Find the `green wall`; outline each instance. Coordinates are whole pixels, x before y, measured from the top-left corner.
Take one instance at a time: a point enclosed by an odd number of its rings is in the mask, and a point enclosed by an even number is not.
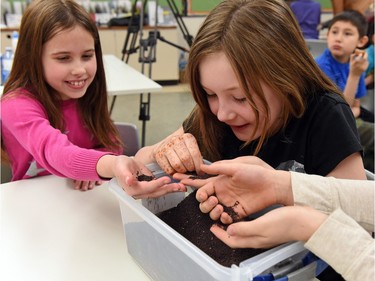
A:
[[[322,9],[327,9],[325,10],[329,9],[332,9],[331,0],[320,0],[317,2],[320,2],[322,7]]]
[[[220,0],[191,0],[191,9],[193,12],[202,13],[209,11],[219,3],[222,1]]]
[[[209,11],[219,3],[223,0],[191,0],[191,9],[193,12],[200,13],[208,12]],[[321,3],[322,9],[326,10],[330,10],[331,8],[331,0],[314,0]],[[182,5],[183,0],[174,0],[174,2],[181,12],[183,10]],[[169,6],[167,0],[159,0],[159,5],[165,6]],[[7,0],[11,2],[26,2],[26,0]],[[93,2],[98,1],[102,2],[104,0],[90,0]],[[132,4],[135,0],[131,0]]]
[[[191,9],[193,12],[202,13],[209,11],[219,3],[223,0],[191,0]],[[330,10],[331,8],[331,0],[316,0],[314,1],[320,2],[323,10]],[[175,4],[182,10],[182,0],[174,0]],[[159,0],[159,4],[167,6],[168,5],[166,0]]]

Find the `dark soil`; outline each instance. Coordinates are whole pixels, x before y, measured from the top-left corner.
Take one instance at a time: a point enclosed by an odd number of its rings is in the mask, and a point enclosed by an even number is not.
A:
[[[140,181],[150,181],[154,179],[156,178],[154,176],[150,176],[142,174],[137,174],[137,180]]]
[[[190,175],[189,178],[192,179],[206,179],[214,176],[216,175],[205,174],[199,175],[194,172],[187,172],[186,174]]]
[[[210,228],[214,223],[221,223],[212,221],[208,214],[202,213],[199,208],[199,203],[195,197],[196,190],[188,196],[175,207],[160,213],[156,215],[175,230],[220,264],[224,266],[229,267],[233,264],[239,265],[240,262],[257,255],[269,249],[232,249],[217,238],[211,233]],[[234,212],[233,216],[237,216]],[[227,208],[226,211],[230,211]]]

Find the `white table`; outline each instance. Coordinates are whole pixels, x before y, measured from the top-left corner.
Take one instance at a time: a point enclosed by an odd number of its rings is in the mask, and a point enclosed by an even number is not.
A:
[[[140,111],[139,115],[142,122],[141,146],[145,146],[146,121],[150,119],[149,113],[150,109],[150,93],[161,92],[162,86],[125,63],[114,55],[104,55],[103,58],[106,76],[108,95],[113,95],[112,101],[110,106],[109,113],[112,114],[117,95],[141,94],[140,99]],[[147,93],[147,96],[144,102],[143,93]]]
[[[73,189],[71,180],[61,178],[54,176],[46,176],[37,178],[8,183],[0,185],[0,280],[13,281],[73,281],[134,280],[141,281],[150,279],[134,261],[127,251],[126,242],[122,224],[118,200],[108,189],[107,183],[84,193]]]
[[[103,55],[104,66],[105,70],[107,85],[108,95],[123,95],[132,94],[149,93],[157,92],[162,90],[162,86],[152,80],[140,72],[136,70],[118,58],[114,55]]]
[[[138,94],[147,93],[148,97],[146,104],[143,100],[141,95],[141,102],[145,104],[144,106],[150,107],[150,92],[157,92],[162,90],[162,86],[158,84],[151,79],[146,76],[133,68],[115,56],[113,55],[104,55],[103,59],[106,76],[107,85],[107,89],[108,95],[113,95],[112,101],[111,103],[109,112],[112,113],[115,102],[118,95]],[[147,120],[147,117],[144,118]]]

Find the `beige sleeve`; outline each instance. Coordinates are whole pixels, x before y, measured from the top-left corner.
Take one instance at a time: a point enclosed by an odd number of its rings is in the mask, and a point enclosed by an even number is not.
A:
[[[374,196],[375,182],[366,180],[356,180],[338,179],[331,177],[325,177],[294,172],[291,172],[291,177],[293,193],[295,204],[308,205],[325,213],[329,214],[338,208],[340,208],[368,231],[374,231]]]
[[[344,213],[341,209],[338,209],[330,215],[305,244],[305,247],[329,264],[339,273],[342,275],[345,280],[357,281],[370,280],[374,280],[374,264],[375,260],[374,253],[374,239],[350,217]]]

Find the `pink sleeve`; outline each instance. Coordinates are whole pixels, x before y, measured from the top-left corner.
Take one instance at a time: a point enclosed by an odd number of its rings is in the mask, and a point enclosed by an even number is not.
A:
[[[49,172],[55,175],[80,180],[99,180],[100,178],[96,171],[96,164],[101,156],[112,153],[91,149],[87,149],[79,147],[70,142],[67,136],[51,126],[48,120],[44,109],[40,103],[28,97],[21,96],[7,99],[2,100],[1,108],[2,124],[4,131],[10,132],[20,145],[8,146],[7,150],[17,156],[17,150],[25,150],[32,155],[36,162]]]

